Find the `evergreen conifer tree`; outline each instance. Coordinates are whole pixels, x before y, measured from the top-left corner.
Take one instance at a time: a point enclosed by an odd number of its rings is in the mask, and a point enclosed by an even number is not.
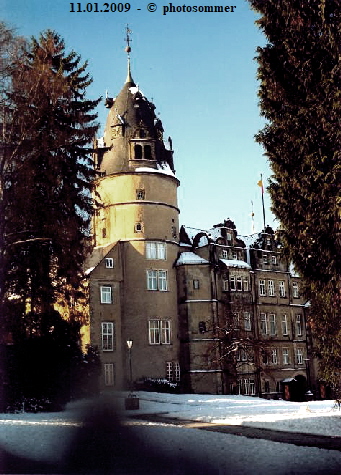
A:
[[[3,250],[6,269],[6,282],[5,291],[29,300],[32,312],[47,312],[59,294],[65,302],[73,303],[81,286],[83,278],[83,262],[91,244],[89,226],[93,208],[91,194],[94,175],[91,156],[91,143],[97,129],[95,108],[99,102],[86,99],[86,89],[93,82],[86,71],[87,63],[80,65],[80,57],[74,52],[66,54],[63,40],[54,32],[48,31],[41,35],[39,40],[33,39],[24,61],[16,65],[12,75],[11,106],[11,120],[6,132],[11,149],[7,150],[4,194],[3,198],[5,222]]]
[[[1,228],[0,265],[1,281],[0,288],[1,324],[6,340],[11,334],[14,344],[22,347],[24,341],[33,338],[48,341],[49,335],[55,335],[55,341],[64,341],[64,350],[69,352],[64,362],[71,356],[70,347],[74,348],[75,355],[79,358],[74,330],[79,327],[84,314],[80,305],[85,302],[83,265],[86,256],[91,249],[90,222],[93,211],[92,189],[95,170],[92,165],[92,142],[98,127],[94,110],[100,100],[88,100],[85,93],[92,80],[87,71],[87,63],[82,64],[80,56],[73,51],[67,54],[63,40],[54,31],[45,31],[38,40],[33,38],[27,47],[24,56],[11,64],[10,87],[6,98],[10,106],[4,130],[7,146],[2,148],[1,191]],[[66,306],[62,313],[68,315],[72,329],[71,347],[61,336],[56,335],[58,329],[65,333],[64,325],[56,326],[55,303]],[[26,348],[34,348],[36,343]]]
[[[307,295],[311,300],[311,319],[314,335],[318,337],[321,360],[321,376],[336,388],[340,385],[341,358],[340,302],[341,280],[341,227],[340,223],[341,185],[340,121],[341,111],[341,4],[340,0],[320,0],[305,2],[298,0],[249,0],[252,7],[261,17],[256,21],[265,34],[268,42],[266,46],[258,48],[258,76],[261,82],[259,93],[261,111],[268,123],[256,138],[264,147],[273,172],[269,188],[274,212],[280,221],[289,254],[296,267],[305,280]]]

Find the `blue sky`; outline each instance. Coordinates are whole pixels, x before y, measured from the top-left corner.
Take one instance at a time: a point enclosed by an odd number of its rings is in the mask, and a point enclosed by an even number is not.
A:
[[[265,44],[265,39],[254,23],[256,16],[246,0],[235,0],[229,4],[236,6],[234,13],[177,13],[162,14],[163,5],[170,6],[166,0],[153,0],[157,6],[156,12],[147,12],[148,0],[131,0],[129,13],[70,12],[70,2],[62,0],[1,0],[3,13],[2,19],[17,29],[17,33],[26,36],[38,36],[42,30],[54,29],[65,39],[67,51],[73,49],[89,62],[89,69],[94,81],[88,92],[91,98],[104,96],[107,89],[111,97],[118,94],[126,79],[125,28],[128,23],[132,33],[131,61],[133,78],[147,98],[153,101],[165,127],[165,138],[172,136],[176,172],[181,184],[179,190],[180,224],[207,229],[229,217],[234,220],[240,234],[249,234],[251,230],[251,200],[254,208],[256,232],[262,229],[261,191],[257,184],[262,172],[265,184],[271,172],[261,146],[254,141],[254,134],[264,126],[264,119],[260,117],[257,94],[257,64],[254,60],[257,46]],[[172,5],[227,5],[219,0],[173,0]],[[265,194],[266,223],[277,227],[270,212],[270,200]],[[107,112],[102,102],[98,109],[100,123],[104,125]],[[89,2],[82,2],[83,10]],[[97,2],[100,10],[104,3]]]

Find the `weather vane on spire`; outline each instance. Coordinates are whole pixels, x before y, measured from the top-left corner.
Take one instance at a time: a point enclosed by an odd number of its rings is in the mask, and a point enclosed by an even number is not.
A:
[[[125,50],[127,53],[129,58],[129,52],[130,54],[131,50],[130,44],[132,41],[130,37],[130,36],[132,32],[129,28],[129,26],[127,23],[126,30],[126,36],[125,40],[127,44]]]

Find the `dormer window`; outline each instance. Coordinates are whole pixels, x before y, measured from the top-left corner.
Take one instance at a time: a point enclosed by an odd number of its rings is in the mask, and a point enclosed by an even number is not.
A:
[[[142,145],[138,144],[135,144],[134,151],[134,158],[137,160],[141,160],[142,158]]]
[[[151,144],[149,143],[135,143],[134,146],[132,154],[133,155],[133,159],[138,160],[153,160],[153,149]]]
[[[152,160],[152,153],[151,146],[147,144],[148,145],[144,145],[144,159],[147,160]]]

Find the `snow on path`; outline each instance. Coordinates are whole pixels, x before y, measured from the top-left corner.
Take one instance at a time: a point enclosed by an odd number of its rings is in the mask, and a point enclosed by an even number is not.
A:
[[[302,403],[280,400],[269,400],[246,396],[188,395],[163,394],[159,393],[137,392],[140,399],[140,409],[136,411],[124,411],[131,416],[135,413],[161,413],[166,417],[221,424],[243,425],[278,430],[308,433],[330,436],[341,436],[341,412],[333,400],[306,402]]]
[[[161,414],[166,417],[212,423],[242,425],[278,430],[309,433],[331,436],[341,436],[341,413],[335,406],[334,401],[317,401],[302,403],[268,400],[244,396],[186,395],[178,395],[144,392],[137,392],[140,402],[140,409],[135,411],[124,411],[124,393],[117,393],[105,396],[104,401],[114,402],[118,413],[123,420],[136,414]],[[64,453],[68,450],[77,430],[84,424],[83,415],[92,411],[96,404],[93,400],[71,402],[64,412],[32,414],[23,413],[13,414],[0,414],[0,447],[14,454],[30,458],[35,460],[55,462],[62,459]]]

